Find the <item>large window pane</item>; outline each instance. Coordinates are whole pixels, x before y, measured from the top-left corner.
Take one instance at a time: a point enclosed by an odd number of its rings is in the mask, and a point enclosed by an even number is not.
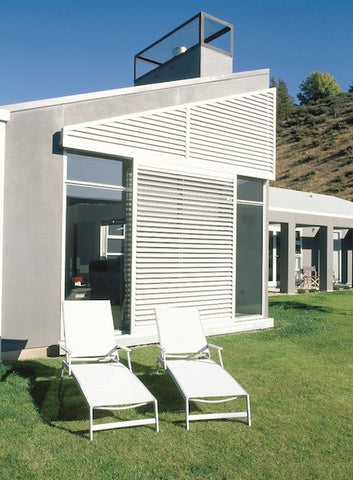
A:
[[[70,180],[100,184],[120,186],[124,186],[123,167],[123,162],[119,160],[92,156],[69,153],[67,157],[67,178]]]
[[[124,244],[123,240],[116,239],[112,238],[108,238],[107,242],[108,246],[107,252],[108,250],[108,255],[119,255],[123,254],[123,244]]]
[[[111,301],[114,317],[115,329],[124,330],[124,302],[125,286],[124,263],[124,238],[122,237],[118,240],[119,244],[112,247],[109,243],[109,237],[105,233],[110,225],[118,224],[122,225],[125,221],[125,192],[106,190],[99,188],[88,188],[68,185],[67,190],[67,217],[66,240],[66,285],[65,298],[73,300],[88,299],[107,299]]]
[[[274,265],[275,253],[275,232],[271,231],[269,231],[269,263],[268,278],[269,282],[273,282],[273,274],[275,269]]]
[[[342,243],[341,236],[340,232],[334,232],[333,235],[333,281],[336,282],[340,282],[341,280],[341,263],[340,259],[342,247]]]
[[[69,185],[67,187],[67,195],[73,199],[73,202],[80,203],[81,200],[89,198],[91,203],[95,203],[98,205],[105,202],[113,201],[122,202],[124,192],[119,190],[115,190],[107,189],[96,187],[81,187]]]
[[[262,255],[263,228],[262,207],[257,205],[237,204],[237,242],[236,257],[237,261],[236,276],[236,315],[253,314],[262,314],[262,264],[263,260]]]
[[[237,198],[238,200],[259,202],[263,202],[263,184],[262,180],[252,179],[245,177],[238,177],[237,184]]]

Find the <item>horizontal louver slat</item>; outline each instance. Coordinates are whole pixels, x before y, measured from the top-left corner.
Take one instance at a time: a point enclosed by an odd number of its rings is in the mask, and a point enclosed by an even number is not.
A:
[[[269,90],[265,93],[258,93],[231,99],[194,106],[190,110],[190,131],[189,154],[192,159],[220,162],[272,172],[275,148],[273,127],[274,123],[274,92]]]
[[[274,128],[275,122],[275,89],[268,89],[265,91],[255,92],[223,99],[193,104],[126,117],[110,119],[65,128],[65,139],[72,140],[75,145],[82,140],[106,143],[115,147],[119,155],[118,147],[137,152],[145,151],[190,160],[196,160],[236,166],[256,170],[270,178],[274,174],[275,142]],[[162,172],[150,181],[154,183],[163,178],[165,183],[161,188],[167,188],[172,180],[164,176]],[[207,180],[200,184],[200,192],[207,193]],[[185,183],[185,193],[193,185],[186,178]],[[212,188],[213,193],[217,190]]]
[[[80,127],[74,128],[70,131],[70,135],[77,138],[101,141],[139,150],[146,150],[177,155],[185,156],[186,152],[185,148],[186,144],[186,108],[173,110],[169,112],[162,112],[131,118],[127,118],[121,121],[117,120],[103,121],[101,123],[95,122]]]
[[[202,318],[231,318],[233,293],[233,213],[233,180],[169,173],[141,168],[138,172],[137,191],[136,246],[135,323],[146,325],[154,321],[154,306],[161,304],[169,304],[199,307]]]

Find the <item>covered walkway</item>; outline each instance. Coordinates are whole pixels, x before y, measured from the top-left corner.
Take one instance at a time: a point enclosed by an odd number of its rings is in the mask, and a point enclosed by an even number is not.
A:
[[[315,267],[317,274],[317,287],[322,291],[329,291],[333,289],[334,284],[352,284],[353,280],[353,203],[332,196],[275,188],[269,188],[269,195],[270,269],[270,286],[279,287],[281,293],[294,293],[302,283],[304,267]],[[271,243],[271,236],[274,231],[275,241]]]

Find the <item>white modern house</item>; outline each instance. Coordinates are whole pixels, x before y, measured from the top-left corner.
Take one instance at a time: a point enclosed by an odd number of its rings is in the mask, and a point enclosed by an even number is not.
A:
[[[0,199],[2,215],[1,244],[1,330],[3,358],[24,358],[45,353],[62,339],[61,307],[63,299],[109,299],[112,305],[117,338],[127,346],[155,342],[157,337],[154,309],[157,305],[198,306],[207,335],[266,328],[274,326],[267,310],[268,268],[268,181],[275,178],[275,90],[269,88],[269,70],[232,73],[233,49],[233,26],[218,19],[201,13],[135,56],[135,87],[4,106],[0,110]]]
[[[306,192],[282,189],[270,187],[269,192],[269,285],[273,287],[279,287],[281,292],[293,293],[301,286],[310,286],[310,282],[305,282],[305,272],[312,271],[313,285],[323,291],[332,290],[335,285],[353,285],[353,203],[336,197]]]

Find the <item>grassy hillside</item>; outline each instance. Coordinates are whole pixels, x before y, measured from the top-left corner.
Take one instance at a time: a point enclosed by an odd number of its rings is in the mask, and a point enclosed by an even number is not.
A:
[[[353,94],[342,93],[335,97],[310,105],[295,106],[292,113],[278,126],[277,139],[277,155],[276,182],[271,182],[271,186],[333,195],[353,202]]]

